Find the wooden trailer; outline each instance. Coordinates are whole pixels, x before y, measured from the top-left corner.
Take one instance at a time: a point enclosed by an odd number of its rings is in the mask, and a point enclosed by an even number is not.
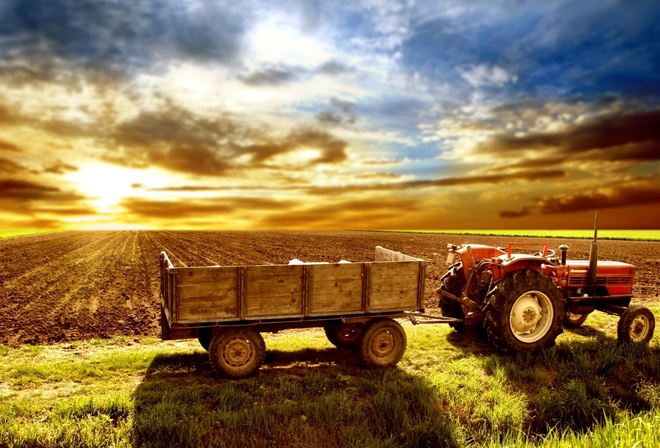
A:
[[[377,368],[393,366],[401,359],[406,347],[406,336],[402,326],[393,318],[410,317],[410,311],[422,316],[426,261],[377,246],[374,262],[304,263],[281,265],[185,267],[175,267],[165,252],[160,253],[161,299],[161,327],[163,340],[197,338],[208,353],[214,369],[229,378],[240,378],[256,373],[265,358],[265,345],[260,333],[293,328],[324,327],[329,340],[338,347],[357,347],[365,364]]]

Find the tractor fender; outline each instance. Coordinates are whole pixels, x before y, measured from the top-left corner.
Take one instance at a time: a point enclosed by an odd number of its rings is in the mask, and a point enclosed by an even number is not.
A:
[[[466,280],[469,276],[469,273],[473,267],[473,261],[477,266],[482,259],[494,259],[506,254],[506,252],[496,247],[477,244],[470,244],[459,247],[455,252],[459,254],[463,267],[463,271],[466,276]]]
[[[544,272],[543,265],[547,265],[549,263],[545,258],[532,256],[527,257],[523,256],[524,257],[516,257],[515,259],[504,261],[501,263],[492,264],[491,266],[492,282],[497,282],[503,278],[508,274],[515,271],[526,270],[532,270],[540,272]]]

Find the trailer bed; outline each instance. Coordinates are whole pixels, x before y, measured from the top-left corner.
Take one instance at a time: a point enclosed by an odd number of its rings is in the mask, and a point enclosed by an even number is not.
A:
[[[289,327],[322,325],[324,320],[351,317],[401,314],[407,311],[423,311],[423,304],[426,261],[377,246],[374,262],[311,263],[279,265],[175,267],[164,251],[160,256],[161,294],[163,339],[175,339],[195,337],[199,328],[222,325],[289,324]]]

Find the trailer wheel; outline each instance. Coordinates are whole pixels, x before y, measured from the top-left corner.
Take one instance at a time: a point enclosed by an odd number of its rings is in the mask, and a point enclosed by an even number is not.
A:
[[[581,326],[585,322],[587,318],[589,313],[579,314],[581,313],[574,313],[567,311],[564,317],[563,323],[565,327],[570,328],[577,328]]]
[[[208,352],[210,347],[211,342],[213,337],[213,328],[200,328],[198,336],[198,340],[201,346]]]
[[[621,315],[618,323],[617,332],[619,341],[624,342],[638,344],[648,344],[653,336],[655,325],[655,318],[652,312],[644,306],[640,305],[630,305]]]
[[[557,287],[551,278],[535,270],[520,270],[507,275],[493,288],[493,292],[489,297],[489,309],[486,314],[485,325],[489,341],[497,348],[505,351],[534,352],[547,347],[553,345],[556,338],[562,331],[562,322],[565,316],[563,299]]]
[[[462,291],[466,283],[465,276],[463,272],[463,268],[461,262],[451,266],[448,271],[441,279],[441,285],[438,291],[440,296],[439,303],[439,307],[443,316],[451,317],[459,319],[464,319],[465,315],[463,310],[461,304],[457,302],[442,296],[441,291],[445,291],[457,297],[461,297]],[[460,333],[464,332],[465,328],[465,323],[451,323],[448,325]]]
[[[219,373],[231,379],[245,378],[257,372],[257,371],[264,361],[266,352],[265,348],[265,344],[261,334],[253,330],[244,328],[242,329],[227,329],[220,332],[216,332],[212,339],[209,350],[209,355],[210,361],[214,369]]]
[[[405,351],[407,343],[407,338],[405,332],[399,323],[389,318],[375,320],[368,324],[364,332],[360,341],[360,353],[362,361],[366,366],[379,369],[395,366],[401,359]]]
[[[329,321],[324,327],[325,333],[329,341],[338,348],[351,348],[355,346],[359,343],[362,332],[361,327],[359,323],[350,324],[339,321]]]

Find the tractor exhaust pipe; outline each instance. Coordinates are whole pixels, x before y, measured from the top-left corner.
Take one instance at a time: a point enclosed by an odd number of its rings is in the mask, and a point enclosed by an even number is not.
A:
[[[590,290],[593,296],[596,296],[596,282],[598,259],[598,245],[597,241],[598,219],[598,214],[597,210],[595,214],[594,231],[594,235],[590,250],[589,259],[588,281]]]

